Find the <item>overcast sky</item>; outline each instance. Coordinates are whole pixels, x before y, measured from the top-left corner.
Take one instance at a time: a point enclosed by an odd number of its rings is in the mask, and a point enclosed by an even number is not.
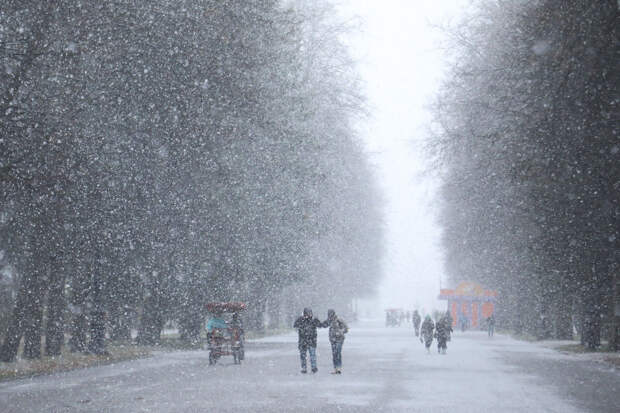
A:
[[[437,300],[441,281],[445,288],[440,240],[440,229],[436,222],[436,206],[434,198],[438,181],[428,172],[429,168],[422,146],[431,117],[426,108],[432,99],[445,68],[444,53],[439,46],[443,33],[432,25],[446,23],[456,18],[468,0],[339,0],[340,10],[344,16],[357,16],[360,20],[360,32],[349,38],[355,57],[359,60],[361,73],[366,83],[371,116],[367,123],[362,126],[362,134],[377,170],[377,174],[388,203],[386,207],[387,233],[387,250],[384,267],[385,277],[381,285],[378,298],[382,307],[422,308],[429,311],[433,308],[444,308],[446,304]]]

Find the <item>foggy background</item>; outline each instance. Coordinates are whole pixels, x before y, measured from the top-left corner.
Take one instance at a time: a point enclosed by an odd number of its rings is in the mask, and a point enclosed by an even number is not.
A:
[[[387,201],[385,210],[386,226],[386,251],[383,266],[384,275],[376,299],[364,301],[362,315],[370,311],[392,307],[407,309],[419,308],[429,312],[433,309],[443,309],[446,304],[437,300],[441,284],[445,288],[447,282],[443,273],[439,226],[436,221],[436,192],[439,182],[425,149],[425,141],[428,137],[431,119],[428,107],[446,69],[445,51],[441,47],[446,35],[439,27],[450,23],[458,18],[468,1],[421,1],[391,0],[379,2],[350,0],[339,2],[341,13],[360,28],[347,38],[355,56],[359,61],[360,72],[367,86],[366,92],[371,114],[367,122],[359,125]],[[372,314],[379,317],[382,312],[378,311]]]

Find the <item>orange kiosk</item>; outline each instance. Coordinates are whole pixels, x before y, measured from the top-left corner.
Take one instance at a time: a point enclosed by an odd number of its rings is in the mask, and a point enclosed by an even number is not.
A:
[[[471,282],[461,282],[455,290],[447,289],[440,289],[439,300],[448,300],[448,310],[450,311],[453,321],[453,327],[465,325],[471,327],[479,327],[482,321],[493,314],[497,295],[496,291],[486,290],[478,284]]]

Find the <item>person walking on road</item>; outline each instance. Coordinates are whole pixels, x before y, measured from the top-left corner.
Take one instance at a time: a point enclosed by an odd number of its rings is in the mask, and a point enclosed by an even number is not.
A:
[[[487,318],[488,336],[491,337],[494,335],[495,320],[493,314],[492,314]]]
[[[421,320],[420,313],[419,315],[418,310],[415,310],[412,316],[413,327],[414,327],[415,332],[415,336],[418,337],[419,335],[419,331]]]
[[[430,353],[430,347],[432,343],[433,339],[434,324],[430,316],[431,315],[427,315],[421,327],[420,333],[421,337],[420,336],[420,341],[424,343],[426,348],[427,352]]]
[[[452,328],[447,317],[443,316],[436,324],[435,332],[435,336],[437,340],[438,348],[438,354],[447,354],[447,342],[450,337],[450,333],[452,332]]]
[[[309,353],[312,373],[318,372],[316,356],[317,336],[317,328],[323,326],[319,319],[314,317],[310,308],[304,308],[302,316],[298,317],[293,326],[294,328],[298,329],[298,346],[300,354],[301,366],[301,373],[307,373],[306,353]]]
[[[449,310],[447,311],[446,312],[444,317],[445,317],[447,322],[450,327],[450,331],[454,331],[452,330],[452,326],[454,325],[454,320]]]
[[[328,309],[328,319],[323,323],[322,327],[329,327],[329,338],[331,345],[334,370],[332,374],[341,374],[342,362],[342,349],[346,333],[348,333],[348,327],[346,323],[338,317],[333,309]]]

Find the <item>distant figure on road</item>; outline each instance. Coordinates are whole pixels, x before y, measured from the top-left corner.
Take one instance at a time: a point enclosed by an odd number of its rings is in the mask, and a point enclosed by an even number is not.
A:
[[[406,322],[409,323],[411,318],[411,312],[408,310],[407,309],[406,316]]]
[[[446,321],[449,328],[448,338],[447,342],[451,340],[451,334],[454,330],[453,329],[454,323],[455,325],[454,320],[449,310],[447,310],[445,315]]]
[[[492,314],[487,318],[488,336],[491,337],[494,335],[495,320],[493,314]]]
[[[419,335],[419,331],[421,320],[421,319],[420,315],[417,310],[415,310],[412,316],[413,327],[414,327],[415,332],[415,336],[418,337]]]
[[[348,332],[348,327],[346,323],[338,317],[333,309],[328,309],[328,319],[323,323],[322,327],[329,327],[329,338],[331,345],[334,370],[332,374],[341,374],[342,362],[342,349],[346,333]]]
[[[449,310],[447,312],[446,310],[445,316],[449,326],[450,326],[452,332],[452,327],[454,323],[454,320]]]
[[[433,339],[434,324],[430,316],[431,315],[427,315],[421,327],[420,333],[421,337],[420,336],[420,341],[424,343],[428,353],[430,353],[430,347],[432,343]]]
[[[452,332],[452,328],[448,318],[444,315],[436,324],[435,332],[435,336],[437,340],[438,348],[438,353],[442,354],[447,354],[447,342],[450,338],[450,333]]]
[[[301,366],[301,373],[307,373],[306,352],[309,352],[312,372],[315,373],[318,371],[316,357],[317,335],[317,328],[323,326],[319,319],[313,317],[312,310],[309,308],[304,308],[302,316],[295,321],[293,327],[298,329],[298,346],[300,354]]]
[[[464,332],[467,330],[468,324],[468,319],[464,316],[463,315],[460,319],[460,323],[461,331]]]

